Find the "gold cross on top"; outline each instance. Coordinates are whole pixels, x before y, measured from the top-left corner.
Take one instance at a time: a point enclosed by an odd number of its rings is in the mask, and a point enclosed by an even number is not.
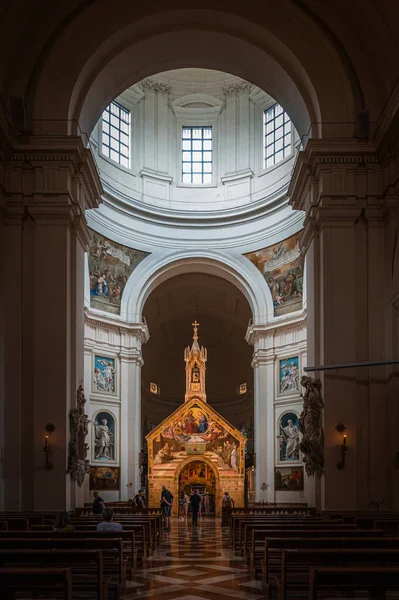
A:
[[[201,324],[199,323],[195,320],[192,324],[192,325],[194,328],[194,336],[197,337],[198,327]]]

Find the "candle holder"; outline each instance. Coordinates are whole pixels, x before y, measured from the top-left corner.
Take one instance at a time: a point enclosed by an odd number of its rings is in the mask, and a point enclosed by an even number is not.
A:
[[[341,446],[340,447],[340,459],[338,463],[337,464],[337,468],[341,470],[345,468],[345,462],[346,454],[348,449],[347,442],[347,436],[345,433],[343,436],[343,442]],[[340,434],[347,430],[347,427],[341,422],[335,426],[336,431]]]
[[[52,423],[48,423],[44,428],[47,433],[45,436],[45,441],[44,445],[43,450],[45,453],[45,468],[48,470],[52,470],[54,465],[53,464],[50,460],[49,457],[51,453],[51,448],[49,442],[49,436],[53,433],[56,428],[55,427]]]

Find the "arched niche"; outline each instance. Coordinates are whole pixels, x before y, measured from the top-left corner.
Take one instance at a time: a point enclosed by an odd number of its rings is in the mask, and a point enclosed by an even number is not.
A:
[[[161,71],[185,67],[201,67],[222,70],[246,79],[269,93],[286,109],[305,143],[308,136],[317,137],[329,135],[353,136],[356,119],[356,107],[350,78],[337,49],[320,26],[305,12],[293,4],[284,4],[284,10],[277,4],[268,6],[268,10],[255,14],[244,6],[227,12],[207,3],[173,10],[164,7],[151,14],[152,6],[139,7],[116,0],[113,4],[100,1],[73,16],[49,45],[30,88],[28,105],[36,133],[89,134],[105,106],[126,88],[147,76]],[[87,31],[93,31],[94,35],[88,36]]]
[[[176,506],[178,503],[179,481],[180,475],[186,466],[193,462],[202,462],[206,464],[212,471],[214,475],[215,479],[215,516],[221,516],[221,499],[222,493],[220,482],[220,476],[217,467],[213,464],[211,460],[202,455],[194,455],[186,458],[179,466],[176,470],[173,480],[173,488],[175,492],[175,500]]]
[[[118,454],[119,434],[118,430],[117,419],[114,413],[108,407],[98,409],[91,417],[92,425],[92,442],[91,455],[92,463],[98,465],[116,464],[118,461]]]

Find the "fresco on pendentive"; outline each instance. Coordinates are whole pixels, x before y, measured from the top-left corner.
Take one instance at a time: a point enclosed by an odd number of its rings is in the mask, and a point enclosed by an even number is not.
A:
[[[267,283],[271,293],[273,302],[274,316],[278,316],[301,310],[303,306],[302,300],[303,294],[303,280],[304,260],[299,247],[299,240],[300,232],[288,238],[264,249],[249,253],[244,254],[257,268],[261,272]]]
[[[239,450],[240,442],[232,435],[218,422],[212,418],[212,411],[207,412],[196,406],[192,406],[175,417],[153,442],[153,464],[154,470],[177,459],[182,459],[191,455],[202,455],[211,460],[216,460],[218,468],[224,471],[239,472]]]
[[[133,249],[108,239],[96,232],[90,230],[89,268],[90,282],[90,303],[91,307],[115,314],[120,314],[121,300],[125,286],[131,274],[141,261],[147,257],[149,253]]]

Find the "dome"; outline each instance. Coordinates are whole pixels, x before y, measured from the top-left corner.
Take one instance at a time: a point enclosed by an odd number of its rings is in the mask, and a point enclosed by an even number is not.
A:
[[[288,116],[280,105],[265,92],[249,82],[227,73],[208,69],[186,68],[159,73],[134,84],[114,100],[106,109],[93,130],[90,142],[94,153],[104,189],[103,206],[89,215],[89,225],[101,232],[128,245],[133,230],[135,239],[144,249],[155,245],[168,246],[204,245],[239,246],[249,250],[256,248],[259,239],[273,241],[296,232],[302,225],[302,215],[289,208],[286,195],[293,165],[300,140]],[[210,227],[219,227],[218,235],[210,234]]]

